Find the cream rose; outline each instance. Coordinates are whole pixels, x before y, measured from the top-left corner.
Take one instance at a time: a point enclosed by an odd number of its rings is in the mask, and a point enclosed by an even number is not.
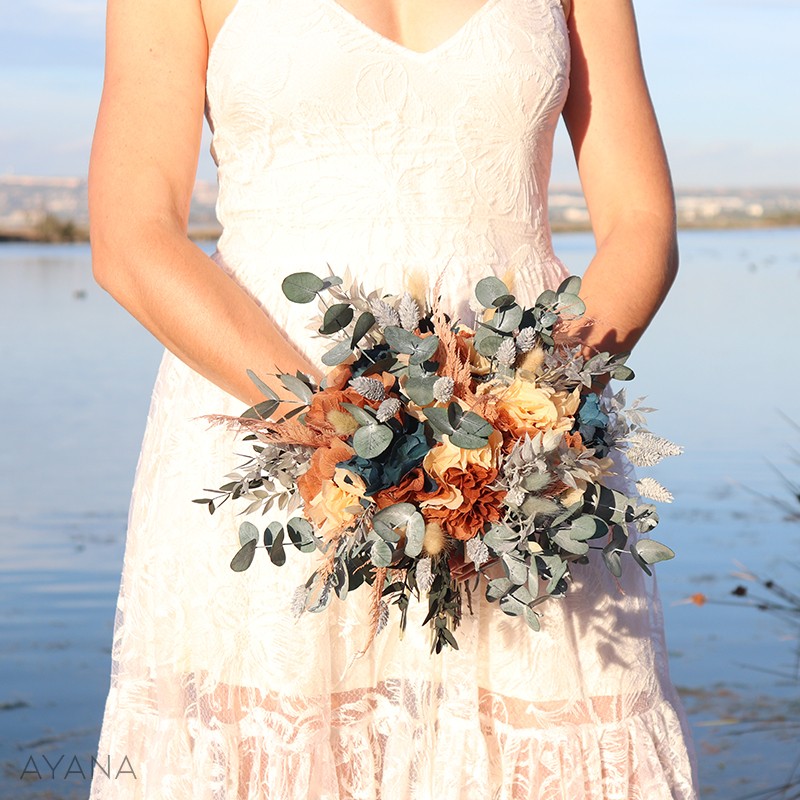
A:
[[[366,489],[366,485],[360,476],[338,466],[332,479],[323,483],[321,490],[311,503],[306,505],[306,515],[325,539],[356,516],[347,508],[359,505]]]
[[[478,390],[495,396],[497,408],[506,413],[512,422],[516,433],[554,430],[565,432],[572,428],[580,400],[578,388],[570,393],[563,391],[557,392],[546,386],[539,387],[532,381],[515,378],[510,385],[494,384],[485,384]]]

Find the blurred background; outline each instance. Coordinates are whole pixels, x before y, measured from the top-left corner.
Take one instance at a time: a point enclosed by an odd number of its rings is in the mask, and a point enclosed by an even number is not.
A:
[[[659,537],[679,554],[658,568],[674,680],[684,698],[696,740],[704,798],[798,798],[800,699],[798,633],[800,629],[800,384],[796,321],[800,292],[800,111],[797,104],[799,1],[790,0],[637,0],[636,8],[646,72],[671,161],[680,214],[681,269],[672,293],[629,360],[638,377],[628,386],[629,400],[646,395],[652,431],[685,445],[685,453],[647,471],[674,493],[676,502],[660,507]],[[86,174],[90,143],[102,85],[104,5],[100,0],[30,0],[4,6],[0,36],[0,359],[0,798],[86,798],[109,679],[111,635],[123,556],[128,505],[152,387],[163,347],[93,281],[86,234]],[[555,251],[573,272],[581,273],[594,251],[568,140],[562,127],[557,137],[550,196]],[[205,130],[190,231],[210,254],[214,250],[216,181]]]

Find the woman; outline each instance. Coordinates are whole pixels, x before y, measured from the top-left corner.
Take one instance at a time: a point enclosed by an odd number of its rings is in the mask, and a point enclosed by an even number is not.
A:
[[[423,292],[444,267],[443,307],[466,310],[475,281],[492,271],[510,281],[525,304],[568,274],[552,251],[546,204],[553,132],[562,112],[571,138],[598,248],[580,290],[594,324],[580,332],[588,349],[631,350],[661,304],[677,270],[674,203],[668,167],[642,71],[631,0],[489,0],[172,0],[108,0],[106,76],[90,165],[91,238],[95,279],[165,345],[135,479],[114,637],[112,676],[97,759],[112,772],[95,771],[91,798],[290,798],[664,800],[697,798],[685,720],[668,676],[656,590],[635,567],[622,573],[622,594],[597,562],[583,570],[566,599],[549,605],[537,635],[477,594],[459,629],[460,648],[432,657],[422,620],[428,607],[412,602],[402,642],[395,615],[364,657],[355,659],[368,625],[365,602],[335,600],[324,613],[290,617],[291,594],[310,572],[306,558],[290,559],[280,568],[261,558],[244,574],[227,566],[237,545],[235,509],[210,516],[190,500],[240,464],[233,433],[207,429],[199,415],[240,412],[263,398],[246,374],[301,371],[319,380],[323,344],[278,290],[282,277],[299,269],[350,271],[367,287],[395,294],[412,285]],[[223,233],[210,259],[186,235],[204,110],[213,132]],[[123,757],[136,775],[114,773]]]

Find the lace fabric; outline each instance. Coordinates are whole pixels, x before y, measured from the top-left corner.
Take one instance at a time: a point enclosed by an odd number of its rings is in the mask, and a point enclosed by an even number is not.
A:
[[[366,655],[356,659],[369,630],[366,586],[318,614],[291,615],[291,596],[314,568],[317,555],[288,550],[286,563],[278,568],[259,550],[249,571],[230,571],[240,521],[286,521],[280,512],[246,517],[227,502],[213,516],[192,501],[240,465],[250,449],[235,435],[197,419],[205,413],[241,414],[242,405],[165,349],[156,379],[134,482],[112,650],[112,674],[96,759],[113,771],[94,771],[91,799],[247,800],[696,800],[695,768],[686,720],[669,678],[656,583],[628,562],[618,583],[597,558],[577,570],[569,597],[545,605],[540,634],[485,600],[483,585],[473,591],[457,633],[460,648],[431,656],[426,602],[412,600],[402,640],[397,609]],[[319,359],[326,345],[277,290],[283,276],[298,269],[349,271],[367,288],[399,293],[410,283],[431,293],[438,278],[445,305],[471,323],[469,287],[489,273],[504,277],[525,304],[563,279],[568,270],[552,252],[546,205],[553,135],[569,84],[569,39],[560,0],[491,0],[458,32],[429,53],[416,53],[373,33],[331,0],[239,0],[211,49],[207,80],[207,112],[220,186],[217,214],[224,228],[213,259],[254,297],[310,359]],[[620,462],[620,486],[631,481],[630,467]],[[135,774],[114,773],[124,758]]]

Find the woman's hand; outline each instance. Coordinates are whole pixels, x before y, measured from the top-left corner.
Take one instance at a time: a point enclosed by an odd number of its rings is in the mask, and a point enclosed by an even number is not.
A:
[[[675,279],[678,263],[674,196],[666,156],[643,72],[632,0],[573,0],[569,24],[572,56],[569,93],[563,115],[569,131],[598,249],[583,278],[580,294],[587,306],[586,317],[592,321],[581,328],[580,335],[586,344],[608,352],[630,352],[652,319]]]
[[[317,366],[310,363],[290,342],[269,316],[268,310],[187,238],[189,208],[197,167],[203,122],[208,43],[199,3],[194,0],[108,0],[105,77],[89,167],[90,236],[94,279],[182,361],[249,407],[265,399],[245,372],[249,367],[282,397],[286,392],[271,373],[300,371],[315,379],[322,377]]]

